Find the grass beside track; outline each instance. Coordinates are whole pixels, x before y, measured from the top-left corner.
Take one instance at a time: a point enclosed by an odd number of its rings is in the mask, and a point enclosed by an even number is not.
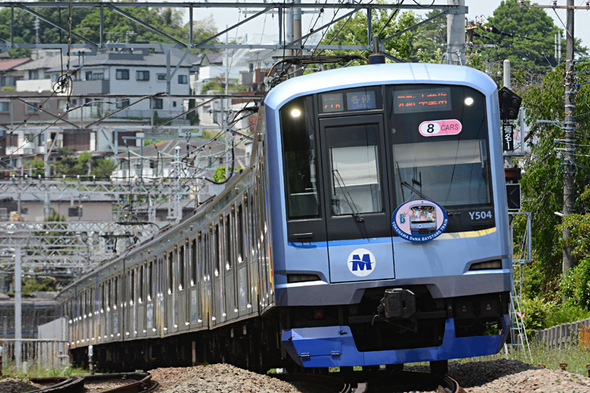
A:
[[[513,359],[528,363],[537,367],[541,364],[544,364],[546,368],[560,370],[560,363],[567,363],[567,371],[573,373],[588,377],[588,370],[586,364],[590,363],[590,349],[581,348],[577,345],[568,345],[561,349],[555,348],[550,348],[543,343],[534,340],[530,345],[532,361],[528,355],[528,352],[513,349],[508,345],[508,352],[503,348],[499,353],[495,355],[457,360],[462,363],[477,361],[484,361],[500,359]]]

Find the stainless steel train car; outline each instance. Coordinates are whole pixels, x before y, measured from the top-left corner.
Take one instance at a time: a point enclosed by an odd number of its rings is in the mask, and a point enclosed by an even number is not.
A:
[[[109,370],[223,361],[258,370],[273,366],[313,367],[370,366],[430,361],[434,371],[444,370],[448,359],[497,353],[509,333],[509,297],[512,279],[497,86],[487,75],[467,67],[425,64],[377,64],[326,71],[291,79],[270,90],[259,113],[250,166],[226,186],[225,191],[177,225],[169,228],[65,288],[59,296],[62,314],[69,319],[73,359],[84,365],[91,344],[95,363]]]

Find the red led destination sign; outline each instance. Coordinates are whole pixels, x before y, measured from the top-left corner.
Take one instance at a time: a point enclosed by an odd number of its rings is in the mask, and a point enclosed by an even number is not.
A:
[[[432,87],[434,88],[422,89],[400,90],[394,90],[394,113],[397,114],[421,112],[440,111],[447,111],[452,109],[451,104],[450,87]]]

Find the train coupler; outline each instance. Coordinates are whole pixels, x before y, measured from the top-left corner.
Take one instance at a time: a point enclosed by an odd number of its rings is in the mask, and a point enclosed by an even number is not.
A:
[[[377,314],[383,316],[387,319],[408,319],[413,317],[416,312],[416,307],[415,294],[411,291],[407,289],[397,288],[393,288],[391,289],[386,289],[383,298],[381,299]]]

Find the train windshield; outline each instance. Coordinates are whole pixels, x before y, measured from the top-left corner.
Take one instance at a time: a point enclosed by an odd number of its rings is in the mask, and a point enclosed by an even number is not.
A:
[[[487,128],[485,98],[481,93],[467,87],[397,86],[390,88],[390,125],[397,206],[412,199],[426,199],[434,201],[444,206],[458,206],[490,204],[492,199],[487,137]]]

